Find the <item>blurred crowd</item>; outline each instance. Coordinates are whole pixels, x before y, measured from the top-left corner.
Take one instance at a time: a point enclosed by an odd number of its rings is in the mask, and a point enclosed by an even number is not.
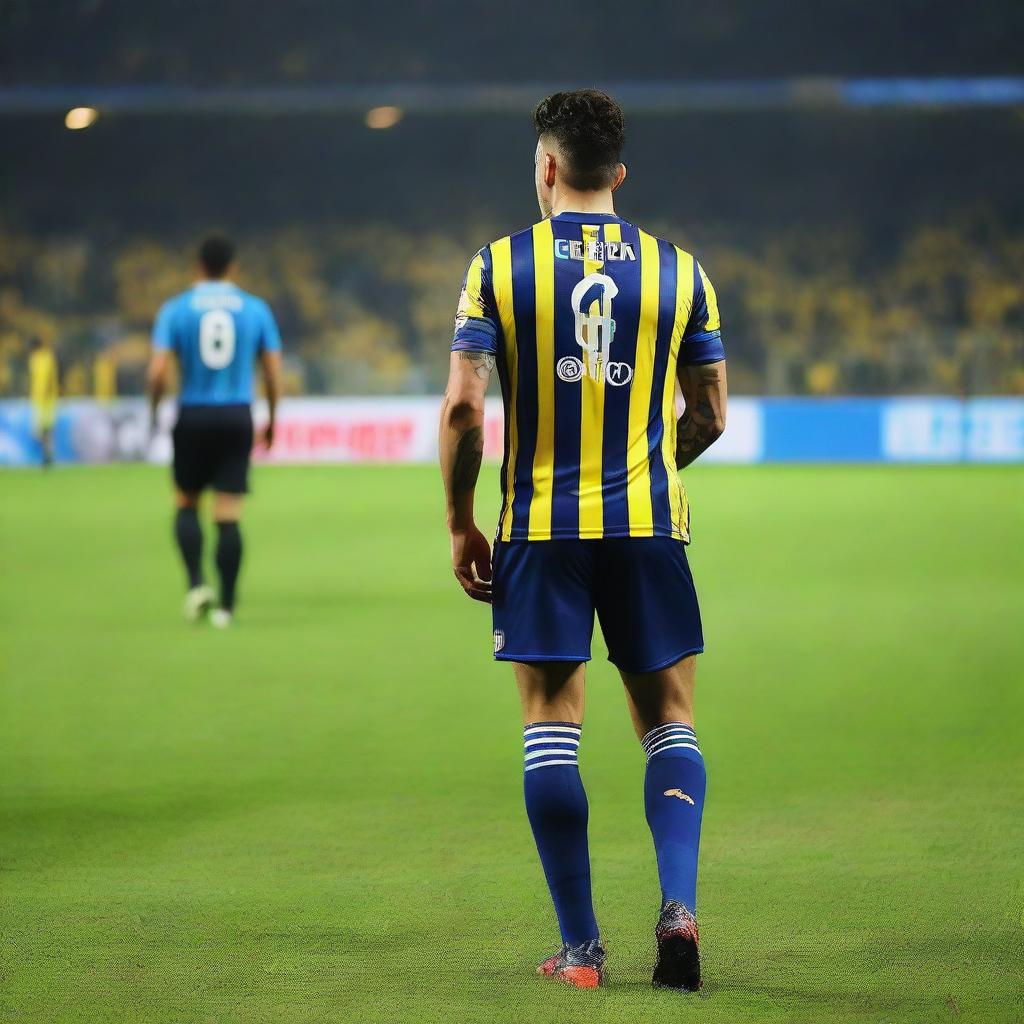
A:
[[[964,223],[916,228],[892,242],[884,259],[851,229],[735,236],[714,227],[684,231],[666,223],[644,225],[698,254],[719,292],[733,390],[755,394],[1024,394],[1024,236],[1006,233],[995,219],[976,217]],[[509,228],[479,223],[459,238],[383,225],[358,228],[330,226],[275,229],[240,239],[240,284],[268,298],[280,322],[286,343],[288,391],[305,394],[433,394],[444,387],[453,315],[465,266],[476,248]],[[36,338],[54,347],[58,357],[64,396],[141,393],[151,324],[161,302],[190,283],[193,238],[172,243],[161,237],[127,237],[110,246],[79,237],[40,239],[26,233],[0,230],[0,396],[25,394],[29,345]]]
[[[25,394],[27,355],[34,338],[56,349],[63,395],[140,393],[152,320],[162,301],[188,284],[195,245],[207,230],[224,231],[239,243],[240,283],[269,299],[285,333],[289,390],[309,394],[437,393],[443,385],[454,310],[466,264],[480,245],[527,224],[534,214],[529,106],[552,83],[611,79],[642,86],[627,110],[627,183],[621,194],[621,214],[696,253],[719,290],[733,390],[750,394],[1024,393],[1024,196],[1019,183],[1024,147],[1024,117],[1013,107],[925,110],[664,108],[658,83],[801,78],[803,91],[823,76],[1019,75],[1024,4],[998,0],[970,13],[953,0],[876,5],[840,0],[786,18],[760,0],[701,6],[654,0],[638,15],[609,0],[594,0],[582,19],[576,6],[521,2],[517,18],[477,17],[425,0],[410,0],[400,9],[309,0],[301,5],[197,4],[184,19],[170,7],[113,0],[12,0],[0,6],[0,91],[61,87],[69,104],[88,101],[91,86],[108,86],[122,100],[86,130],[68,130],[62,106],[4,118],[6,159],[0,168],[0,395]],[[236,91],[289,86],[316,93],[314,110],[269,112],[257,95],[247,114],[204,107],[205,89]],[[430,107],[431,88],[460,86],[465,97],[485,83],[528,84],[528,98],[478,114]],[[409,103],[384,125],[369,117],[398,87]],[[333,106],[333,86],[357,92],[358,102]]]

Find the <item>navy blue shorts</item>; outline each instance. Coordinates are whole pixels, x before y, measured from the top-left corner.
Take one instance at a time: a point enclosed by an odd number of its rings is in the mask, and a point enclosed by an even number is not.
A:
[[[634,673],[655,671],[672,664],[687,655],[702,652],[704,644],[697,597],[682,541],[667,537],[495,542],[493,557],[493,601],[494,657],[499,660],[531,662],[590,660],[595,611],[601,624],[611,662],[623,670]]]

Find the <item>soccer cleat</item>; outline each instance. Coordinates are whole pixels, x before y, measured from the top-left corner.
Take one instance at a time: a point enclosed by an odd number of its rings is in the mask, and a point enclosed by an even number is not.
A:
[[[698,948],[699,940],[696,918],[685,906],[675,901],[667,901],[663,907],[655,931],[657,947],[657,957],[652,980],[654,987],[696,992],[702,987]]]
[[[547,977],[552,977],[578,988],[597,988],[603,983],[606,953],[598,938],[582,943],[574,948],[564,944],[560,951],[544,960],[537,968],[537,974]]]
[[[199,621],[211,608],[214,598],[214,593],[211,587],[204,583],[190,589],[186,595],[183,608],[184,618],[189,622],[194,623]]]
[[[232,612],[222,608],[216,608],[211,611],[210,616],[210,622],[216,629],[225,629],[231,626],[233,617]]]

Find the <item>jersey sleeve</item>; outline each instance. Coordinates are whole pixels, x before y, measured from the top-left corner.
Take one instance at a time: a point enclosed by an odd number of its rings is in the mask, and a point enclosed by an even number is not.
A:
[[[175,342],[172,324],[174,308],[174,301],[165,302],[158,312],[154,325],[152,335],[152,347],[157,350],[175,350]]]
[[[491,280],[490,247],[485,247],[471,261],[464,281],[456,315],[452,351],[466,351],[496,354],[500,327]]]
[[[260,318],[261,324],[260,329],[259,352],[276,352],[281,350],[281,340],[278,326],[271,310],[265,302],[260,302]]]
[[[699,365],[725,360],[725,350],[721,339],[720,318],[716,293],[711,283],[700,264],[694,259],[694,281],[693,302],[689,320],[684,331],[679,361],[684,365]]]

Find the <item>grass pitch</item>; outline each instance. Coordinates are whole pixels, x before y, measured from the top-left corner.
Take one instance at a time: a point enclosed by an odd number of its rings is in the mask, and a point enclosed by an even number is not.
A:
[[[491,664],[488,610],[465,599],[449,573],[438,478],[433,468],[259,468],[247,528],[238,628],[224,634],[180,622],[181,572],[172,552],[167,475],[143,466],[8,473],[0,477],[0,659],[0,1018],[20,1022],[524,1022],[1020,1021],[1022,1006],[1024,862],[1024,486],[1019,468],[699,468],[687,475],[695,512],[691,560],[703,603],[708,647],[698,674],[698,728],[710,772],[699,897],[706,989],[696,998],[648,988],[658,887],[642,805],[643,758],[598,637],[580,763],[590,793],[596,906],[611,955],[607,990],[584,994],[535,979],[533,965],[558,939],[521,803],[521,734],[509,668]],[[483,506],[496,507],[494,470],[482,482]]]

